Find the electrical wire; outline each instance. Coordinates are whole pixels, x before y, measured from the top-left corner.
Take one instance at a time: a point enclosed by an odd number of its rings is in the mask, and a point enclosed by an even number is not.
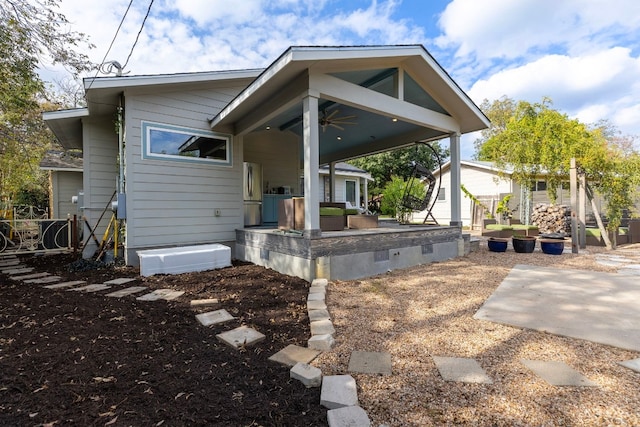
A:
[[[155,0],[151,0],[148,7],[146,14],[143,20],[140,28],[137,34],[136,38],[129,54],[122,68],[124,69],[128,63],[135,48],[139,39],[140,35],[143,30],[146,21],[150,13],[150,11]]]
[[[111,50],[119,32],[129,11],[132,5],[133,1],[134,0],[130,0],[130,2],[123,16],[111,42],[108,49],[105,54],[100,64],[97,68],[96,73],[90,83],[89,87],[85,91],[85,92],[90,89],[95,79],[105,63],[106,58]]]

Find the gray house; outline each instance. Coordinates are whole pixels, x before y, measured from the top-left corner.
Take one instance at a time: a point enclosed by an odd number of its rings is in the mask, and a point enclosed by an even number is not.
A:
[[[450,193],[451,224],[426,230],[375,229],[376,235],[323,232],[320,227],[321,166],[327,164],[330,172],[342,161],[411,145],[418,141],[449,140],[452,166],[451,188],[459,189],[460,135],[487,127],[489,121],[422,46],[364,46],[358,47],[291,47],[266,69],[162,75],[89,78],[84,81],[87,108],[45,113],[44,118],[64,147],[83,150],[84,214],[93,226],[114,194],[118,204],[118,217],[125,223],[124,254],[127,265],[138,264],[138,250],[218,242],[231,246],[236,257],[308,279],[358,277],[459,255],[462,241],[460,195],[459,190]],[[304,196],[304,233],[289,236],[268,227],[245,227],[243,220],[243,165],[246,161],[261,164],[263,187],[286,188],[290,194]],[[100,236],[108,223],[106,217],[96,230]],[[90,256],[95,250],[90,241],[84,256]],[[329,199],[337,200],[335,188]]]

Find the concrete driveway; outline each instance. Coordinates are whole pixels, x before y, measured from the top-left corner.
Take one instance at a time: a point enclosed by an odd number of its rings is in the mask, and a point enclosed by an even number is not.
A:
[[[583,339],[634,351],[640,351],[640,275],[549,268],[525,265],[516,265],[496,290],[476,313],[474,318],[571,337]]]

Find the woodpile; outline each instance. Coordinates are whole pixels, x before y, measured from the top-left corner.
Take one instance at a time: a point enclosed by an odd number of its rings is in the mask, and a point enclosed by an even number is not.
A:
[[[570,235],[571,231],[571,207],[564,205],[551,205],[543,203],[538,203],[533,208],[531,219],[531,223],[539,228],[539,233],[564,233]]]

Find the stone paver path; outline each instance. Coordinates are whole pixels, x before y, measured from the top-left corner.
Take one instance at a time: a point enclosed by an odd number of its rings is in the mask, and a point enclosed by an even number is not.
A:
[[[490,384],[494,383],[492,381],[476,360],[467,358],[431,356],[440,374],[445,381],[450,381],[470,383]]]
[[[209,326],[211,325],[223,323],[234,319],[234,317],[224,309],[219,309],[221,310],[217,310],[196,315],[196,319],[204,326]]]
[[[120,298],[137,293],[147,290],[147,286],[131,286],[133,287],[128,287],[124,289],[109,293],[104,296],[111,297]]]
[[[69,287],[72,287],[80,285],[85,285],[87,281],[82,281],[78,280],[80,281],[70,281],[59,283],[43,286],[45,288],[54,290],[57,289],[61,289]]]
[[[148,294],[142,295],[144,296],[137,297],[137,300],[144,301],[154,301],[162,299],[167,301],[175,299],[184,294],[184,291],[176,291],[172,289],[158,289]]]
[[[538,376],[551,385],[556,386],[587,386],[591,387],[598,385],[591,381],[575,370],[564,363],[559,361],[542,361],[521,359],[521,362]]]
[[[318,356],[321,352],[316,350],[291,344],[268,358],[270,360],[292,367],[298,363],[309,363]]]
[[[220,341],[236,349],[246,347],[252,345],[265,339],[266,336],[252,328],[246,326],[242,326],[235,329],[218,334],[216,336]]]
[[[391,354],[387,352],[377,352],[353,351],[349,361],[348,372],[372,374],[392,375],[392,369]]]

